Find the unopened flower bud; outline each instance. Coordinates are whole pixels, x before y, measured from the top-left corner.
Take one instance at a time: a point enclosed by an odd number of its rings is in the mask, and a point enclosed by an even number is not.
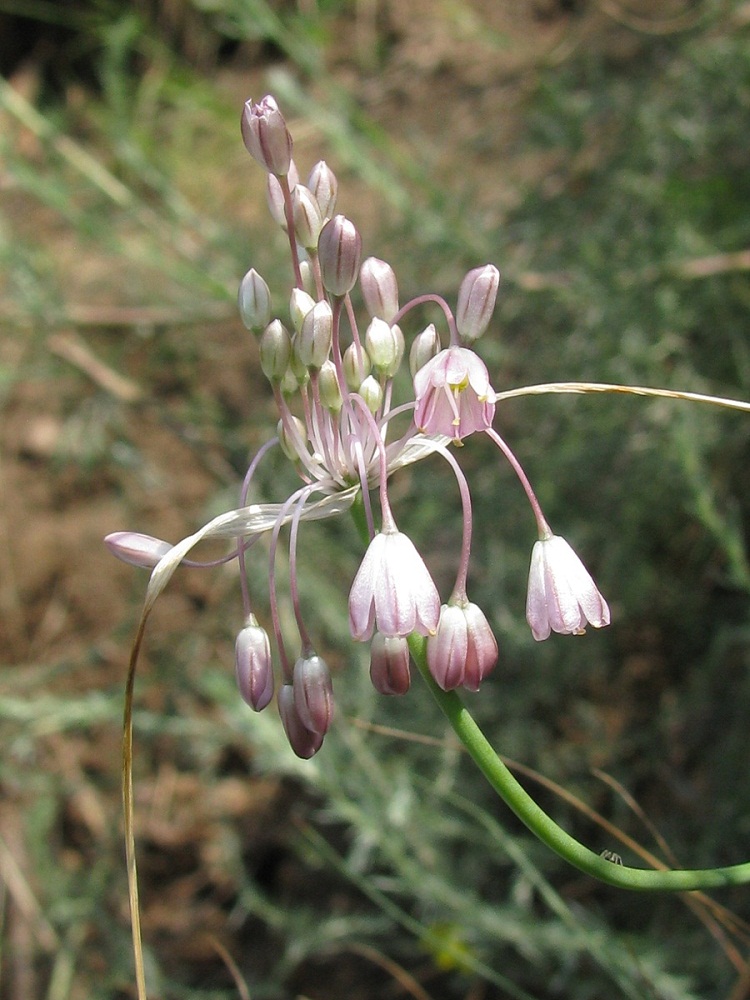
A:
[[[323,300],[316,303],[304,318],[301,329],[296,339],[297,351],[300,362],[308,368],[319,369],[328,358],[332,343],[333,320],[331,306],[327,301]]]
[[[357,391],[364,380],[371,372],[371,362],[367,352],[360,344],[353,343],[344,351],[343,366],[347,387],[352,391]]]
[[[292,351],[290,359],[290,370],[296,379],[297,385],[297,389],[307,384],[309,380],[309,371],[307,367],[301,359],[299,352],[300,334],[295,334],[292,338]]]
[[[440,341],[435,325],[431,324],[415,337],[411,347],[409,361],[412,379],[419,370],[440,352]]]
[[[292,684],[284,684],[278,693],[278,708],[283,727],[291,747],[295,754],[302,759],[309,759],[315,755],[323,743],[324,735],[313,732],[306,727],[300,718],[295,703],[295,696]]]
[[[142,568],[153,568],[172,547],[170,543],[146,534],[128,531],[120,531],[109,534],[103,539],[110,552],[123,562]]]
[[[348,293],[354,285],[358,274],[361,252],[361,236],[352,222],[342,215],[337,215],[324,225],[318,243],[318,254],[324,286],[328,292],[336,296],[342,296]]]
[[[315,279],[311,263],[305,258],[300,261],[300,275],[302,279],[302,289],[312,297],[316,295]]]
[[[279,320],[275,318],[266,328],[260,340],[260,361],[263,372],[271,382],[280,382],[284,377],[289,366],[291,354],[291,338],[289,333]]]
[[[378,373],[387,377],[392,377],[398,369],[404,350],[404,340],[402,332],[398,326],[391,326],[385,321],[375,317],[369,325],[366,334],[365,343],[374,369]]]
[[[305,446],[307,441],[307,434],[305,424],[297,417],[292,415],[287,419],[291,420],[293,426],[288,429],[285,426],[283,420],[279,420],[277,424],[277,436],[282,449],[287,458],[293,461],[297,461],[299,457],[299,449]]]
[[[369,314],[372,318],[378,318],[390,323],[398,311],[399,307],[397,279],[392,267],[386,262],[374,257],[369,257],[363,262],[360,272],[360,284],[366,307]]]
[[[315,305],[315,299],[305,291],[299,288],[295,287],[292,291],[290,298],[290,315],[293,326],[296,332],[300,331],[305,317]]]
[[[270,321],[271,309],[270,291],[266,282],[255,269],[251,269],[245,275],[240,284],[238,295],[238,305],[241,319],[246,328],[257,333],[265,328]]]
[[[481,681],[496,664],[498,651],[496,641],[484,614],[477,605],[467,602],[463,604],[448,604],[442,606],[440,620],[436,634],[427,637],[427,660],[430,671],[437,684],[444,690],[451,690],[462,685],[473,691],[478,690]]]
[[[287,224],[283,191],[280,182],[273,174],[269,174],[267,180],[267,201],[270,213],[273,219],[283,230],[287,231]],[[287,181],[290,191],[293,192],[299,180],[298,172],[295,164],[292,159],[287,176]]]
[[[459,290],[456,317],[456,327],[462,339],[469,342],[477,339],[486,329],[490,321],[494,308],[498,290],[500,277],[498,269],[493,265],[489,264],[470,271],[463,280]]]
[[[300,388],[300,384],[291,368],[292,367],[288,367],[286,372],[281,381],[280,386],[280,390],[285,399],[289,400],[296,396]]]
[[[312,168],[308,180],[307,185],[317,201],[323,219],[327,220],[331,218],[335,209],[338,185],[336,177],[325,161],[321,160]]]
[[[378,380],[370,374],[362,383],[358,391],[371,413],[375,414],[381,406],[383,399],[383,390]]]
[[[327,663],[320,657],[314,654],[309,656],[298,658],[293,673],[293,686],[295,705],[300,719],[305,727],[312,732],[323,735],[329,730],[333,715],[334,707],[332,683]]]
[[[260,102],[254,103],[250,100],[245,103],[241,120],[242,138],[249,153],[271,174],[282,176],[287,174],[292,154],[292,139],[283,117],[274,98],[268,94]]]
[[[308,188],[298,183],[292,193],[292,201],[295,235],[299,244],[307,250],[314,250],[317,246],[318,240],[323,224],[323,219],[317,201]]]
[[[335,365],[330,359],[322,364],[318,377],[321,402],[326,409],[335,415],[341,410],[343,403],[342,393]]]
[[[270,645],[267,631],[261,627],[254,616],[250,614],[245,626],[238,634],[235,646],[235,662],[237,683],[243,700],[255,711],[260,711],[267,706],[273,695],[274,683]]]
[[[385,695],[404,695],[410,687],[410,656],[407,638],[398,636],[386,636],[377,631],[373,638],[371,648],[370,675],[373,685],[378,692]]]

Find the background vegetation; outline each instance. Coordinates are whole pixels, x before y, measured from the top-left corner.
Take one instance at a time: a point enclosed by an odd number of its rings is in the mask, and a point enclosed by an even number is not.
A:
[[[252,343],[234,315],[235,286],[251,264],[282,294],[283,245],[266,222],[262,177],[242,148],[237,123],[242,100],[273,90],[284,107],[304,168],[323,155],[339,174],[341,207],[363,231],[366,251],[392,261],[405,298],[431,288],[452,298],[466,269],[492,259],[505,275],[496,322],[480,345],[497,389],[564,378],[628,382],[748,398],[750,285],[750,9],[745,2],[414,0],[207,0],[12,4],[0,2],[0,323],[0,632],[2,1000],[133,996],[119,799],[119,730],[125,662],[146,578],[106,557],[100,537],[125,526],[176,539],[233,501],[248,454],[272,432],[273,410]],[[304,602],[336,677],[339,718],[319,757],[303,765],[286,750],[275,712],[253,717],[235,695],[231,651],[242,613],[231,573],[179,573],[153,618],[136,700],[136,799],[148,969],[153,998],[399,998],[727,998],[750,996],[746,889],[722,892],[723,911],[695,899],[633,896],[591,884],[529,840],[465,761],[419,683],[405,699],[384,700],[369,689],[365,653],[346,638],[345,596],[360,556],[353,529],[344,523],[304,531]],[[518,487],[490,448],[472,440],[461,453],[478,509],[471,596],[488,611],[500,641],[501,665],[471,704],[496,747],[576,795],[647,848],[697,867],[750,857],[750,798],[745,769],[750,701],[747,531],[750,524],[750,423],[744,415],[634,398],[545,397],[504,403],[497,422],[527,468],[553,525],[579,548],[612,604],[614,625],[604,633],[534,644],[522,616],[533,525]],[[398,513],[445,589],[458,551],[458,502],[437,463],[399,478]],[[556,818],[591,845],[638,859],[575,804],[525,776]],[[271,464],[259,491],[278,500],[286,472]],[[665,841],[655,839],[618,784],[630,793]]]

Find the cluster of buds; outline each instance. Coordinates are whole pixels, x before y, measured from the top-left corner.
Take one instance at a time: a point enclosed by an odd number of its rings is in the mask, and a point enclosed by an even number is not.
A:
[[[293,281],[284,318],[273,315],[270,288],[254,268],[241,280],[238,302],[242,323],[258,337],[261,367],[271,386],[280,417],[275,436],[252,460],[241,489],[240,506],[176,546],[133,532],[117,532],[106,539],[111,550],[124,561],[158,569],[179,563],[196,541],[214,534],[233,537],[243,599],[246,622],[236,639],[236,672],[241,697],[258,712],[272,702],[275,680],[271,641],[251,608],[245,563],[249,548],[262,532],[270,532],[270,615],[282,682],[278,694],[278,710],[292,749],[303,759],[317,753],[332,722],[334,702],[330,670],[315,648],[301,613],[297,582],[297,538],[301,522],[339,514],[359,501],[370,541],[349,593],[349,622],[353,640],[371,643],[371,679],[378,692],[389,695],[405,694],[410,684],[409,635],[425,635],[428,667],[440,688],[477,690],[497,661],[498,645],[484,612],[466,596],[473,518],[468,484],[451,446],[476,433],[486,433],[513,467],[529,500],[540,538],[533,547],[526,613],[534,638],[545,639],[550,633],[579,634],[588,623],[597,628],[609,623],[609,609],[583,565],[566,541],[552,533],[519,461],[493,427],[496,401],[486,365],[472,348],[491,322],[500,280],[498,269],[489,263],[468,272],[459,289],[455,313],[440,295],[426,293],[401,306],[396,276],[390,264],[373,257],[361,261],[362,240],[351,220],[336,212],[337,180],[325,162],[315,164],[303,185],[292,155],[292,137],[274,99],[269,96],[257,103],[247,102],[242,113],[242,136],[248,152],[266,170],[268,202],[272,216],[288,235]],[[462,543],[455,584],[445,604],[413,541],[397,527],[388,492],[389,478],[402,467],[433,455],[441,456],[454,472],[462,504]],[[302,484],[280,504],[247,504],[257,466],[269,448],[277,442],[296,469]],[[291,662],[279,622],[275,562],[281,529],[289,524],[290,593],[299,635],[299,656]],[[444,317],[444,335],[431,324],[412,337],[408,352],[401,321],[424,303],[437,304]],[[396,402],[394,377],[408,362],[414,397]],[[368,315],[362,330],[350,295],[357,283]]]

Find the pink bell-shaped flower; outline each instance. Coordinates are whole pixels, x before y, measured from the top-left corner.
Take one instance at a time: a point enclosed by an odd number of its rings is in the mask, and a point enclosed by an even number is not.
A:
[[[407,636],[415,631],[423,635],[431,634],[437,629],[440,613],[440,599],[437,589],[423,560],[407,535],[395,530],[376,534],[369,546],[354,580],[349,597],[349,618],[351,634],[356,641],[369,640],[375,627],[385,636]]]
[[[526,617],[535,639],[539,641],[547,638],[552,631],[562,634],[583,634],[586,624],[599,628],[610,624],[610,614],[608,606],[582,562],[568,543],[560,536],[552,535],[536,542],[532,552],[527,601]]]
[[[468,601],[464,604],[449,604],[442,607],[438,631],[427,639],[427,660],[430,671],[437,684],[444,690],[451,690],[461,685],[473,691],[477,691],[483,678],[493,669],[497,661],[498,651],[497,643],[485,615],[477,605]]]
[[[414,387],[416,403],[415,422],[420,431],[433,435],[439,434],[452,438],[457,442],[477,431],[483,431],[490,427],[494,418],[495,404],[486,366],[476,353],[467,348],[453,346],[440,352],[417,371],[414,377]]]

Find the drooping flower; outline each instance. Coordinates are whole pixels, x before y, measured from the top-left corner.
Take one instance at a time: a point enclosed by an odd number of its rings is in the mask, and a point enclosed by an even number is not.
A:
[[[358,641],[370,640],[375,627],[384,635],[405,637],[415,631],[427,636],[437,629],[440,612],[440,601],[437,589],[422,558],[408,536],[396,530],[376,534],[366,552],[351,588],[349,599],[349,619],[351,635]]]
[[[532,551],[527,600],[526,617],[535,639],[539,641],[547,638],[552,631],[562,634],[583,634],[587,623],[598,629],[610,624],[609,607],[580,559],[568,543],[561,536],[551,535],[536,542]]]
[[[271,650],[267,632],[258,623],[254,615],[249,615],[245,626],[238,634],[235,645],[235,663],[237,683],[243,700],[255,711],[262,711],[269,703],[273,695],[274,685]]]
[[[371,646],[370,677],[374,687],[380,693],[386,695],[404,695],[410,688],[410,654],[407,639],[401,636],[386,636],[376,631]]]
[[[414,387],[416,403],[415,422],[420,431],[429,434],[439,434],[452,438],[457,442],[477,431],[483,431],[491,426],[495,411],[494,396],[486,366],[476,353],[467,348],[453,346],[440,352],[417,371],[414,377]]]
[[[295,665],[293,673],[293,686],[295,707],[298,715],[306,729],[321,736],[327,733],[333,717],[333,691],[330,672],[324,660],[315,654],[299,657]]]
[[[427,660],[430,671],[437,684],[444,690],[451,690],[463,686],[473,691],[477,691],[483,678],[493,669],[497,661],[498,651],[497,643],[485,615],[477,605],[468,602],[464,603],[443,605],[437,632],[427,639]]]

